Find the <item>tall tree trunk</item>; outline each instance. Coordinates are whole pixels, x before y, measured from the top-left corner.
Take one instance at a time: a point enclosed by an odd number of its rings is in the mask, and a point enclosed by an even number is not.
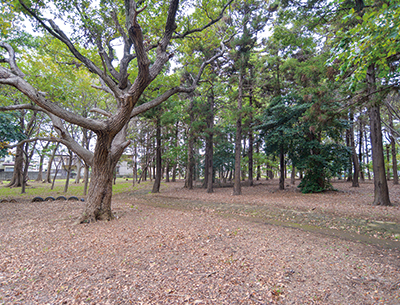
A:
[[[280,155],[279,153],[280,161],[280,171],[279,188],[280,190],[284,190],[285,178],[285,165],[284,150],[283,145],[281,145],[280,150]]]
[[[134,186],[137,179],[137,147],[136,143],[134,147],[133,162],[133,179],[132,186]]]
[[[371,174],[369,168],[369,158],[368,141],[367,132],[364,133],[365,137],[365,146],[364,144],[365,152],[366,161],[365,164],[366,164],[368,180],[371,180]]]
[[[367,77],[368,91],[370,102],[369,110],[370,120],[370,132],[372,151],[372,155],[374,178],[374,200],[373,204],[376,205],[391,206],[385,172],[382,135],[381,128],[380,107],[373,95],[376,90],[375,69],[374,65],[369,65],[367,72]]]
[[[354,168],[354,172],[352,182],[352,187],[359,187],[359,183],[358,179],[359,175],[359,168],[358,157],[356,151],[355,142],[354,137],[355,139],[354,130],[354,117],[353,110],[350,110],[350,120],[351,124],[350,131],[350,144],[352,148],[352,161]]]
[[[399,184],[398,174],[397,159],[396,143],[395,138],[393,122],[393,118],[391,113],[389,109],[388,113],[389,115],[389,125],[391,132],[390,136],[392,159],[393,180],[393,182],[394,186],[395,185]]]
[[[248,137],[249,137],[248,157],[248,176],[249,186],[253,186],[254,185],[253,178],[253,163],[254,165],[253,158],[253,154],[254,138],[252,126],[253,120],[253,115],[252,110],[250,110],[249,119],[249,124],[248,129],[249,127],[249,133]],[[252,96],[250,96],[249,102],[249,106],[252,107],[253,106],[252,101]]]
[[[188,138],[188,154],[187,167],[186,176],[185,187],[189,189],[193,189],[193,181],[194,159],[194,130],[193,132],[194,115],[193,111],[194,105],[193,98],[191,95],[190,99],[189,112],[190,118],[190,122]]]
[[[170,182],[170,163],[171,162],[167,161],[165,172],[165,182],[168,182],[166,183]]]
[[[256,179],[257,181],[261,179],[261,166],[258,160],[257,165],[257,174]],[[260,145],[258,141],[257,140],[256,149],[257,155],[258,155],[260,151],[259,148]]]
[[[243,90],[243,71],[240,71],[239,74],[238,95],[237,116],[236,126],[235,149],[235,171],[233,191],[233,195],[241,195],[242,191],[241,190],[241,150],[242,128],[242,116]]]
[[[295,180],[296,174],[295,167],[292,161],[292,165],[291,178],[291,184],[294,185],[295,185]]]
[[[353,166],[352,168],[353,159],[351,155],[349,162],[350,166],[348,169],[347,182],[352,182],[353,178]],[[352,149],[351,144],[351,133],[350,129],[347,129],[346,132],[346,146],[350,149]]]
[[[208,97],[209,114],[207,120],[208,129],[206,141],[206,148],[207,162],[206,166],[207,170],[207,193],[213,193],[213,180],[214,176],[213,167],[213,136],[214,130],[213,132],[214,126],[214,96],[212,91],[211,89],[211,93]]]
[[[161,127],[160,118],[158,118],[156,124],[156,173],[155,180],[153,186],[152,193],[159,193],[161,180],[162,172],[162,167],[161,146]]]
[[[359,161],[360,175],[361,181],[365,181],[364,172],[363,168],[362,170],[363,158],[363,125],[361,117],[359,120],[360,124],[359,125]]]
[[[387,168],[387,181],[390,181],[390,144],[387,144],[386,147],[386,151],[387,165],[386,170]]]
[[[172,174],[172,182],[176,182],[177,169],[178,157],[176,157],[173,165]],[[175,147],[178,148],[179,144],[179,138],[178,140],[179,134],[179,125],[177,121],[176,125],[175,138]]]

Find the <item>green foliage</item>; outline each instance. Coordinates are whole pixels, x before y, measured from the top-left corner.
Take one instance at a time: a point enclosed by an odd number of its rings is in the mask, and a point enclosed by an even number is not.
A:
[[[336,58],[340,58],[340,67],[341,77],[351,72],[350,83],[350,89],[355,90],[359,82],[365,80],[368,67],[373,64],[379,69],[378,77],[385,78],[388,84],[397,79],[400,74],[400,66],[398,63],[398,56],[400,53],[400,46],[399,42],[400,34],[400,3],[396,0],[390,0],[382,2],[377,2],[369,6],[350,9],[347,15],[342,18],[343,29],[338,32],[336,46],[332,51],[332,55],[331,64]],[[340,0],[341,5],[343,6],[348,2]],[[349,22],[353,22],[352,23],[349,29]]]
[[[0,113],[0,157],[7,155],[7,149],[4,147],[11,142],[14,142],[22,140],[25,138],[24,134],[19,125],[17,121],[17,117],[15,115],[8,113]]]
[[[334,142],[340,135],[339,131],[346,127],[346,122],[334,118],[318,126],[313,118],[316,102],[307,102],[297,96],[287,96],[274,98],[270,105],[266,110],[263,119],[264,123],[257,126],[265,142],[265,153],[276,155],[282,151],[289,156],[296,168],[306,171],[304,177],[299,186],[303,193],[319,192],[330,189],[329,178],[344,170],[348,166],[348,162],[351,152],[348,148]]]
[[[324,191],[332,188],[329,182],[329,179],[340,173],[349,166],[349,158],[351,155],[351,149],[342,145],[333,143],[322,143],[316,140],[310,141],[304,141],[304,139],[300,139],[299,143],[300,147],[292,154],[293,162],[298,169],[303,170],[305,174],[301,182],[298,187],[301,189],[302,193],[315,193]]]

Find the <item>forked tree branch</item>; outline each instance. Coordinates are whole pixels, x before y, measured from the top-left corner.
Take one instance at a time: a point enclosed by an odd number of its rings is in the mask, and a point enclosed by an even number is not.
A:
[[[234,1],[232,0],[229,1],[229,2],[225,4],[221,11],[219,16],[217,18],[213,19],[210,20],[207,24],[202,27],[190,30],[187,31],[181,34],[177,33],[171,38],[173,39],[180,39],[184,38],[189,35],[195,33],[201,32],[207,28],[221,20],[224,15],[225,11],[229,5]]]
[[[131,118],[137,115],[155,107],[159,105],[173,95],[177,93],[189,93],[195,90],[199,83],[202,74],[206,66],[217,59],[218,57],[222,56],[225,50],[224,42],[221,42],[221,50],[215,55],[209,59],[203,62],[199,69],[198,73],[194,79],[192,85],[189,87],[175,87],[168,90],[161,95],[154,99],[148,102],[134,108],[131,113]]]
[[[2,62],[5,62],[9,64],[11,72],[17,76],[22,77],[22,79],[25,75],[24,74],[19,68],[16,63],[15,52],[13,48],[9,44],[4,42],[0,42],[0,47],[1,47],[7,50],[9,57],[7,58],[2,59]]]

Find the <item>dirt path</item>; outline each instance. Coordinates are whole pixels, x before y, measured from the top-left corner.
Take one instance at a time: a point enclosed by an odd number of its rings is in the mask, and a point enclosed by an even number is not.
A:
[[[0,304],[237,304],[400,304],[400,252],[393,248],[384,248],[260,221],[269,213],[280,209],[306,212],[321,201],[320,205],[314,209],[315,213],[343,218],[345,213],[360,219],[397,222],[399,206],[389,209],[376,209],[360,201],[346,211],[337,211],[345,197],[349,201],[361,197],[362,189],[356,194],[343,192],[305,197],[293,190],[278,193],[273,184],[244,189],[244,196],[237,198],[229,195],[229,189],[220,189],[208,197],[200,190],[186,191],[178,184],[163,185],[162,194],[152,195],[144,188],[116,196],[113,204],[117,219],[109,223],[103,222],[87,225],[71,225],[84,209],[81,203],[60,201],[35,203],[19,202],[0,205]],[[264,205],[270,207],[254,217],[251,213],[250,207],[257,210]],[[284,220],[281,212],[278,220]]]

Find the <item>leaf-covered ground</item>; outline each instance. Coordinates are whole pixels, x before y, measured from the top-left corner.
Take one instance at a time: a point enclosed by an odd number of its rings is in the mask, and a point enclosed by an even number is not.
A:
[[[83,210],[83,203],[62,201],[32,203],[27,201],[0,203],[0,304],[246,304],[400,304],[400,253],[395,231],[399,228],[400,213],[397,201],[399,186],[390,187],[395,207],[371,207],[372,183],[364,183],[360,189],[351,188],[348,183],[335,183],[339,191],[304,196],[293,187],[278,192],[276,182],[264,182],[264,185],[243,188],[243,196],[231,196],[232,188],[217,188],[214,194],[207,194],[204,189],[184,190],[181,182],[164,184],[159,195],[148,194],[147,187],[116,196],[113,201],[113,208],[117,217],[114,221],[83,225],[72,225]],[[362,219],[366,228],[369,224],[382,225],[360,232],[369,244],[334,236],[328,232],[345,232],[363,226]],[[389,242],[383,247],[373,243],[381,240]],[[287,227],[302,224],[305,230]]]

